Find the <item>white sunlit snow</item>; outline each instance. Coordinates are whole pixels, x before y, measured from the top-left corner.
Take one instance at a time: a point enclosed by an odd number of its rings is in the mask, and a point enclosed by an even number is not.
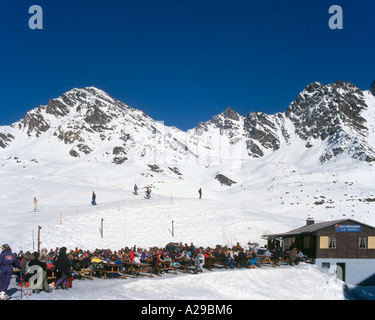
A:
[[[313,217],[318,221],[331,220],[345,216],[354,218],[369,224],[374,224],[373,217],[369,214],[372,203],[356,202],[354,211],[352,198],[364,198],[373,196],[368,171],[373,169],[358,162],[351,168],[345,168],[345,161],[339,176],[332,170],[341,164],[326,165],[324,171],[308,170],[284,164],[280,161],[263,163],[259,162],[236,169],[237,175],[232,174],[233,179],[241,182],[230,188],[222,186],[211,178],[216,169],[206,170],[190,166],[180,168],[184,175],[194,177],[189,182],[152,173],[154,177],[145,177],[139,168],[95,163],[80,163],[62,167],[58,162],[42,166],[31,164],[0,165],[0,172],[2,176],[0,209],[2,213],[1,242],[10,244],[14,251],[37,250],[37,228],[41,226],[41,248],[52,248],[65,246],[69,249],[79,248],[83,249],[108,248],[115,250],[134,245],[143,248],[154,246],[163,247],[170,241],[188,243],[192,242],[199,246],[234,245],[238,242],[245,247],[249,242],[263,244],[262,234],[287,231],[304,225],[307,216]],[[165,275],[157,278],[98,279],[82,281],[74,280],[72,290],[32,295],[25,299],[141,299],[205,299],[347,299],[348,294],[343,283],[320,271],[313,265],[301,264],[297,266],[266,267],[259,269],[222,270],[206,271],[198,275],[178,273]],[[147,184],[153,185],[152,200],[145,199],[142,189]],[[313,203],[323,197],[334,210]],[[97,194],[97,206],[90,206],[92,190]],[[135,182],[142,190],[138,196],[133,195],[132,189]],[[33,196],[38,197],[39,211],[33,212]],[[360,297],[375,298],[370,288]],[[197,189],[203,187],[203,199],[199,200]],[[101,235],[101,219],[103,219],[103,239]],[[171,232],[174,221],[174,238]]]
[[[163,247],[169,242],[193,243],[198,246],[234,245],[238,242],[245,247],[250,243],[266,244],[261,235],[284,232],[303,226],[308,216],[318,222],[346,218],[375,226],[375,174],[372,160],[375,132],[374,120],[375,97],[368,92],[361,93],[348,83],[331,85],[311,85],[299,95],[300,101],[307,101],[312,89],[318,100],[316,108],[303,104],[305,116],[299,114],[301,106],[292,103],[289,118],[284,114],[268,115],[250,112],[245,118],[229,108],[222,113],[186,132],[164,125],[112,98],[97,88],[73,89],[48,104],[32,110],[20,121],[0,128],[0,242],[9,244],[15,252],[36,250],[38,225],[41,232],[41,248],[53,249],[57,247],[78,248],[86,250],[105,249],[117,250],[135,245],[142,248]],[[152,278],[74,281],[72,290],[32,295],[26,299],[175,299],[285,299],[345,299],[359,297],[374,299],[374,288],[356,288],[349,286],[318,270],[314,265],[301,264],[293,267],[229,270],[215,270],[196,275],[178,273]],[[367,132],[353,125],[353,118],[342,122],[341,111],[330,106],[326,100],[333,87],[345,87],[351,100],[356,94],[358,106],[367,105],[358,111],[366,119]],[[329,131],[333,118],[339,122],[338,137],[319,139],[318,131]],[[224,186],[216,179],[218,175],[224,176],[234,184]],[[152,187],[152,200],[144,199],[145,186]],[[310,111],[315,111],[313,122],[319,119],[320,126],[311,127]],[[39,212],[33,212],[33,197],[38,199]],[[97,196],[97,207],[90,204],[93,190]],[[135,182],[140,188],[140,195],[132,195]],[[301,135],[308,130],[315,130],[315,135]],[[203,190],[202,200],[198,199],[198,188]],[[175,234],[172,238],[172,220]],[[156,287],[165,293],[162,297]]]

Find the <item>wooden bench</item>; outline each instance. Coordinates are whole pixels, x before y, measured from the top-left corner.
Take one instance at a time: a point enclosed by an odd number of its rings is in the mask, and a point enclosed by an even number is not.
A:
[[[128,272],[132,273],[134,278],[136,278],[137,275],[149,274],[149,277],[153,277],[153,273],[152,275],[153,269],[150,263],[143,263],[127,262],[123,262],[123,264],[128,270],[123,273]]]
[[[115,264],[101,263],[95,269],[94,267],[94,272],[96,272],[103,273],[104,279],[107,279],[107,275],[110,274],[117,274],[123,276],[124,279],[126,279],[126,277],[125,273],[120,272],[120,265]]]
[[[262,256],[258,255],[256,264],[260,267],[263,265],[261,264],[272,264],[274,268],[275,266],[276,268],[277,261],[275,260],[270,256]]]
[[[237,267],[238,268],[245,267],[243,268],[248,268],[249,264],[249,260],[246,260],[242,261],[235,261],[235,263]]]
[[[183,273],[187,273],[188,271],[190,272],[194,272],[195,270],[195,266],[186,264],[181,264],[175,267],[177,268],[181,268],[183,269]]]
[[[176,274],[177,274],[176,268],[178,267],[172,266],[172,261],[162,261],[160,267],[153,267],[153,269],[159,277],[160,275],[161,277],[161,273],[164,272],[168,273],[169,270],[173,270],[173,273]]]
[[[228,269],[228,263],[226,263],[224,258],[208,257],[205,258],[205,262],[204,266],[209,270],[212,271],[212,267],[223,268]]]
[[[289,259],[289,255],[282,255],[279,259],[279,263],[281,262],[283,263],[290,264],[291,260]]]
[[[80,274],[81,276],[84,275],[89,274],[89,279],[92,280],[93,280],[92,276],[94,271],[90,269],[81,268],[83,269],[79,270],[74,270],[74,272]]]
[[[47,268],[47,280],[56,280],[57,278],[55,272],[56,274],[56,270],[55,267],[51,267],[53,268]]]

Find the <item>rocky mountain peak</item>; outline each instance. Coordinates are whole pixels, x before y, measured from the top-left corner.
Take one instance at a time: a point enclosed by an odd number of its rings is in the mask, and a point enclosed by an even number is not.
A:
[[[240,120],[240,117],[238,113],[229,106],[221,113],[224,117],[224,118],[233,120],[238,121]]]
[[[229,106],[222,112],[205,122],[201,122],[192,130],[185,132],[167,127],[158,123],[139,110],[134,109],[111,97],[103,91],[95,87],[73,88],[57,98],[50,99],[48,104],[29,111],[24,118],[9,126],[0,127],[0,146],[3,150],[18,140],[21,150],[23,141],[37,141],[43,134],[58,150],[68,150],[68,155],[78,158],[85,157],[107,159],[114,163],[120,164],[131,159],[144,159],[153,152],[155,160],[160,156],[181,160],[191,156],[196,160],[200,155],[194,151],[201,147],[211,155],[220,157],[224,149],[235,150],[238,155],[243,153],[250,158],[264,157],[298,140],[304,142],[306,149],[324,145],[320,152],[320,162],[326,161],[342,153],[347,153],[360,160],[375,161],[375,146],[370,145],[368,137],[375,124],[369,123],[366,117],[369,102],[362,91],[347,81],[337,82],[325,85],[316,81],[308,85],[289,106],[285,112],[269,115],[262,112],[249,112],[246,116],[241,116]],[[375,80],[370,89],[371,94],[375,95]],[[229,152],[225,157],[232,157]]]

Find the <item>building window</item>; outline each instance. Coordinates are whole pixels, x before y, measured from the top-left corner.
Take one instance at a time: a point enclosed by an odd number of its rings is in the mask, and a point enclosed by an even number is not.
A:
[[[375,249],[375,236],[368,236],[368,249]]]
[[[334,236],[320,236],[320,249],[336,249],[337,247],[337,238]]]
[[[323,271],[328,272],[330,268],[330,263],[328,262],[322,262],[322,267]]]
[[[331,236],[329,237],[328,238],[328,247],[331,248],[337,248],[337,241],[335,236]]]
[[[367,249],[368,245],[367,247],[367,237],[359,237],[359,248],[366,249]]]
[[[320,249],[328,249],[328,237],[326,236],[320,236]]]

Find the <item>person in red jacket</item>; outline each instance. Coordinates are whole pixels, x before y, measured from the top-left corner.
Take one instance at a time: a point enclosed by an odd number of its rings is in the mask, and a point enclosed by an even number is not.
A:
[[[134,261],[134,254],[135,246],[134,249],[132,248],[129,253],[129,257],[131,263],[132,262]]]

